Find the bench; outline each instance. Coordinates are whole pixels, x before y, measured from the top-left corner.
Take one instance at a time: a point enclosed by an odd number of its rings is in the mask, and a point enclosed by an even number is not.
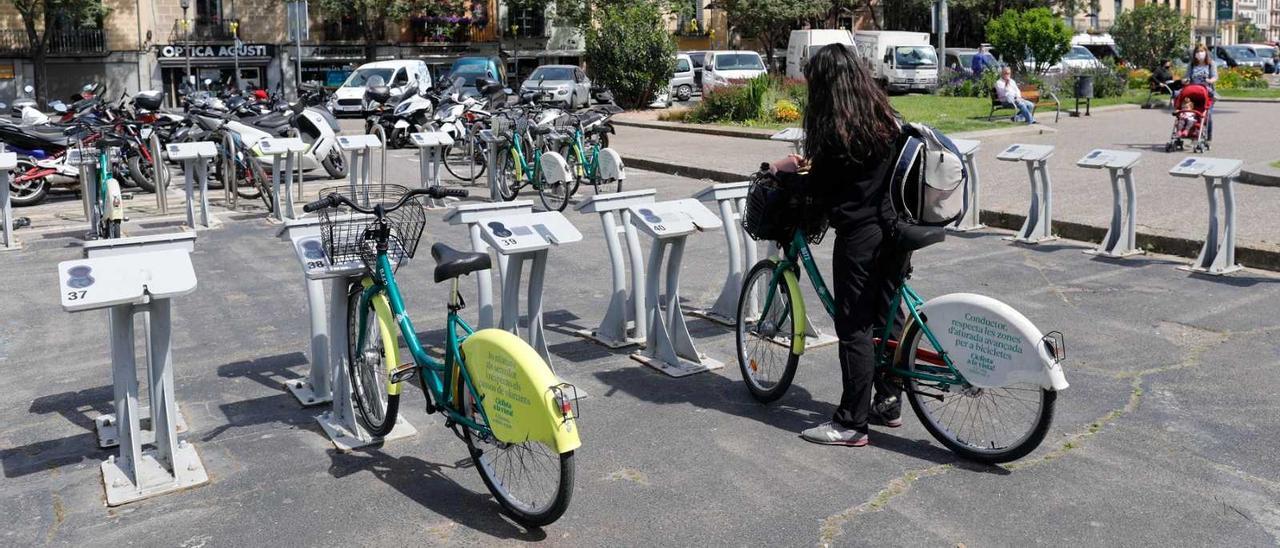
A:
[[[1046,97],[1041,93],[1036,85],[1020,85],[1019,89],[1024,99],[1032,103],[1037,109],[1042,106],[1050,105],[1054,106],[1055,118],[1054,122],[1057,123],[1060,118],[1060,102],[1055,93],[1048,92]],[[992,121],[997,111],[1004,110],[1017,110],[1013,105],[1000,101],[996,88],[993,88],[991,94],[991,109],[988,117],[988,121]]]

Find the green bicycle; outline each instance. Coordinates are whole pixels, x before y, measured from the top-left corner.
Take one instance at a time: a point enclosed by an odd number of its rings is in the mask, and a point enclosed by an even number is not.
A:
[[[581,184],[591,185],[597,194],[604,192],[621,192],[625,173],[620,155],[608,146],[608,135],[615,130],[608,122],[608,115],[621,111],[616,107],[609,106],[596,110],[566,114],[563,118],[570,129],[566,145],[561,152],[549,152],[544,155],[554,159],[543,158],[544,167],[545,179],[549,182],[568,183],[571,177],[575,189]]]
[[[491,268],[489,254],[458,251],[438,242],[432,248],[435,282],[451,281],[443,363],[427,355],[409,318],[395,274],[396,265],[413,256],[425,224],[424,203],[418,197],[466,197],[467,191],[437,188],[411,190],[397,185],[385,185],[387,189],[373,188],[360,204],[334,191],[303,207],[305,212],[321,211],[323,245],[333,264],[361,261],[368,273],[349,290],[348,328],[349,344],[348,367],[357,422],[375,436],[385,436],[395,424],[399,407],[400,384],[416,376],[425,392],[427,413],[443,413],[446,426],[464,441],[487,488],[518,523],[533,527],[554,523],[567,509],[572,493],[575,451],[581,444],[576,425],[576,388],[559,380],[533,348],[512,333],[497,329],[474,330],[458,315],[464,304],[459,289],[459,276]],[[411,362],[401,366],[398,332],[410,350]]]
[[[493,118],[495,133],[506,138],[508,145],[498,176],[499,193],[505,202],[515,200],[523,186],[531,186],[536,189],[545,208],[550,211],[563,211],[578,188],[578,181],[563,177],[556,181],[549,181],[543,172],[543,152],[550,149],[553,141],[563,140],[565,136],[556,132],[554,128],[534,123],[531,119],[536,115],[530,112],[501,113]]]
[[[911,273],[904,267],[900,287],[892,301],[883,330],[875,340],[877,371],[901,387],[920,421],[934,437],[963,458],[986,463],[1008,462],[1025,456],[1042,442],[1051,424],[1057,392],[1068,387],[1060,363],[1066,357],[1061,332],[1042,333],[1017,311],[996,299],[974,294],[950,294],[926,302],[905,283]],[[805,349],[807,311],[799,286],[799,269],[804,268],[826,313],[834,317],[835,303],[814,261],[805,228],[795,228],[789,241],[776,243],[785,250],[781,257],[761,260],[747,273],[740,296],[735,329],[738,360],[745,384],[754,398],[767,404],[783,396],[791,384]],[[944,228],[901,225],[898,236],[899,248],[908,259],[911,252],[944,240]],[[900,341],[891,340],[897,311],[905,305],[906,317]]]

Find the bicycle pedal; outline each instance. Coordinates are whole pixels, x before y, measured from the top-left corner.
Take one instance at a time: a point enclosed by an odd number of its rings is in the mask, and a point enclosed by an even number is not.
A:
[[[396,383],[405,382],[412,379],[418,368],[417,363],[407,363],[391,371],[390,376],[391,382]]]

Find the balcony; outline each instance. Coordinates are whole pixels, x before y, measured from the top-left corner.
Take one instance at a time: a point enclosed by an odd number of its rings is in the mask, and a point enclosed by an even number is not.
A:
[[[207,42],[225,43],[234,41],[235,36],[231,28],[231,21],[215,17],[196,17],[191,27],[189,36],[185,35],[181,20],[175,20],[170,36],[170,42],[184,42],[188,41],[196,43]],[[240,29],[243,35],[243,24]]]
[[[71,30],[57,30],[49,31],[45,53],[52,56],[101,55],[107,54],[105,32],[101,29],[73,29]],[[0,53],[17,56],[29,56],[31,52],[31,45],[25,30],[21,29],[0,29]]]

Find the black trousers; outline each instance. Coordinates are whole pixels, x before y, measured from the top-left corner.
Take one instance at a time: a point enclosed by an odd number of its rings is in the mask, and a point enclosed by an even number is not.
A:
[[[834,421],[846,427],[866,432],[868,428],[868,415],[871,409],[873,384],[878,399],[896,397],[891,412],[900,412],[900,390],[876,374],[873,338],[882,334],[886,315],[901,281],[908,255],[898,252],[892,237],[879,224],[871,223],[837,234],[833,251],[833,280],[836,309],[835,325],[839,341],[839,356],[842,374],[843,391],[840,403],[833,416]],[[901,314],[898,310],[893,337],[899,338],[902,327]]]

